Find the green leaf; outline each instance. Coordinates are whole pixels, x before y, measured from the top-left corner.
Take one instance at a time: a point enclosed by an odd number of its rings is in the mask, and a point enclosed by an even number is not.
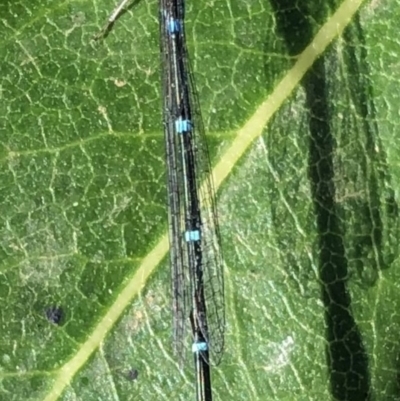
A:
[[[213,370],[214,399],[279,400],[398,400],[399,312],[399,218],[398,213],[400,149],[396,141],[399,72],[396,24],[400,17],[400,3],[396,2],[345,0],[341,2],[293,2],[288,0],[211,2],[187,2],[187,36],[214,163],[226,267],[227,345],[223,363]],[[30,401],[195,399],[194,374],[190,360],[182,373],[172,355],[164,156],[162,127],[157,2],[140,2],[119,18],[107,39],[100,44],[90,41],[113,7],[113,3],[23,1],[0,4],[0,71],[0,295],[1,301],[0,400]],[[59,324],[47,320],[46,310],[61,307],[62,315]],[[138,379],[130,381],[129,370],[138,370]]]

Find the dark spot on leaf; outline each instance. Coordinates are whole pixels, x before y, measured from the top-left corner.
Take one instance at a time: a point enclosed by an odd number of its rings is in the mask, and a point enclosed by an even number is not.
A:
[[[138,371],[137,369],[133,369],[133,368],[129,370],[127,374],[127,378],[131,381],[135,381],[138,377],[139,372]]]
[[[81,380],[81,382],[83,386],[87,386],[89,383],[90,382],[88,377],[82,377]]]
[[[54,324],[60,324],[61,321],[63,316],[63,312],[61,308],[61,307],[56,306],[52,306],[46,309],[46,316],[49,322],[53,323]]]

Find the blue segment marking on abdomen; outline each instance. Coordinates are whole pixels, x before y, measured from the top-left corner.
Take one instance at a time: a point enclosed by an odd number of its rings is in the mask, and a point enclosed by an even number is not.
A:
[[[191,231],[186,231],[185,234],[185,238],[186,242],[199,241],[201,237],[200,232],[199,230],[193,230]]]

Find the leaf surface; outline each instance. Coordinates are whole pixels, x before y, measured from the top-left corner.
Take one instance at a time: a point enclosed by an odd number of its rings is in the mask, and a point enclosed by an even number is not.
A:
[[[345,0],[320,7],[318,2],[293,6],[293,2],[193,2],[187,6],[187,34],[212,155],[216,187],[220,187],[219,204],[226,267],[227,347],[223,363],[212,372],[216,399],[320,400],[333,396],[341,400],[365,400],[368,394],[376,400],[398,399],[398,240],[399,149],[396,140],[399,71],[396,21],[400,20],[400,2]],[[168,266],[164,259],[167,253],[164,157],[159,74],[157,3],[141,2],[118,20],[113,31],[101,45],[90,41],[114,4],[22,1],[0,4],[1,59],[0,104],[0,285],[2,333],[0,344],[0,400],[36,401],[193,399],[194,379],[191,362],[182,374],[172,356]],[[45,311],[57,306],[63,310],[60,325],[48,321]],[[129,373],[135,368],[140,374],[135,381]]]

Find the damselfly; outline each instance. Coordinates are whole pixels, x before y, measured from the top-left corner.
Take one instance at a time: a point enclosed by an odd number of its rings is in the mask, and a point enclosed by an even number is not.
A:
[[[220,245],[220,238],[215,201],[215,194],[211,174],[211,166],[198,99],[185,41],[184,8],[184,0],[159,0],[160,40],[163,92],[164,131],[167,171],[170,251],[170,262],[172,277],[174,329],[174,347],[177,356],[181,359],[187,349],[186,338],[189,334],[187,327],[189,318],[192,322],[193,349],[196,361],[200,358],[207,364],[218,364],[223,353],[225,320],[224,307],[223,266]],[[96,38],[103,36],[130,0],[122,0],[111,14],[101,32]]]

